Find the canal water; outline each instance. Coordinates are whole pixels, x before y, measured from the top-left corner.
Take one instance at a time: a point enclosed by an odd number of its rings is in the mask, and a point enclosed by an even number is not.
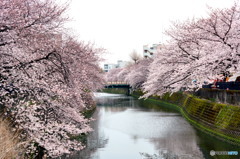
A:
[[[176,158],[193,159],[212,159],[210,158],[231,159],[240,158],[239,156],[228,156],[218,155],[210,156],[210,150],[219,151],[238,151],[240,154],[240,147],[223,142],[197,130],[186,121],[178,112],[168,109],[164,109],[158,104],[144,100],[139,100],[130,96],[102,93],[96,93],[97,109],[93,116],[96,119],[90,124],[94,130],[87,138],[87,146],[84,150],[74,154],[74,155],[67,157],[74,159],[161,159],[172,159]]]

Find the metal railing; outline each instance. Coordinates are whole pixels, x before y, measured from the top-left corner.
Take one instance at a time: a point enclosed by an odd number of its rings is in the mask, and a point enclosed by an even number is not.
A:
[[[130,85],[126,82],[121,82],[115,81],[117,82],[107,82],[107,85]]]
[[[240,82],[217,82],[213,84],[203,85],[202,88],[213,88],[218,89],[233,90],[240,90]]]

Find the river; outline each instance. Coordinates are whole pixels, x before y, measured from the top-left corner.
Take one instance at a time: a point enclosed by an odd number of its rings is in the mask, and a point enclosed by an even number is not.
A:
[[[239,158],[239,156],[210,156],[210,150],[219,151],[236,151],[240,152],[240,147],[223,142],[197,130],[192,126],[176,111],[161,108],[161,105],[147,101],[137,99],[130,96],[102,93],[96,93],[97,109],[93,116],[95,120],[91,124],[94,130],[88,137],[87,147],[84,150],[68,157],[74,159],[147,159],[149,155],[157,159],[161,158],[163,159],[167,158],[202,159],[220,158],[221,159],[232,159]]]

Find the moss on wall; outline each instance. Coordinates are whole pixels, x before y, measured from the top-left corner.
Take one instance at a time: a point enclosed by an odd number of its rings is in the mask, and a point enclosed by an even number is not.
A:
[[[226,104],[222,104],[211,101],[204,99],[199,99],[198,97],[188,94],[180,92],[171,94],[169,93],[164,94],[161,98],[157,96],[150,97],[150,100],[156,100],[165,105],[167,105],[166,102],[172,104],[167,106],[169,106],[176,110],[177,109],[190,123],[199,129],[210,134],[233,143],[240,145],[240,106],[235,106]],[[136,96],[143,93],[139,92],[133,92],[133,95]]]

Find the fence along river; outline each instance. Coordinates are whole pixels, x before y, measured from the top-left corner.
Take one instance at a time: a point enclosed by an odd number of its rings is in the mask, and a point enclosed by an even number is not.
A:
[[[222,155],[216,156],[211,156],[209,151],[240,151],[240,147],[223,142],[193,128],[179,113],[172,110],[160,108],[161,106],[151,102],[137,99],[130,96],[104,93],[96,93],[97,109],[93,116],[96,120],[90,123],[94,130],[87,138],[87,146],[84,150],[68,157],[75,159],[143,159],[149,156],[155,157],[156,159],[169,157],[172,158],[209,159],[216,157],[222,159],[235,158],[239,158],[239,156],[230,156]]]

